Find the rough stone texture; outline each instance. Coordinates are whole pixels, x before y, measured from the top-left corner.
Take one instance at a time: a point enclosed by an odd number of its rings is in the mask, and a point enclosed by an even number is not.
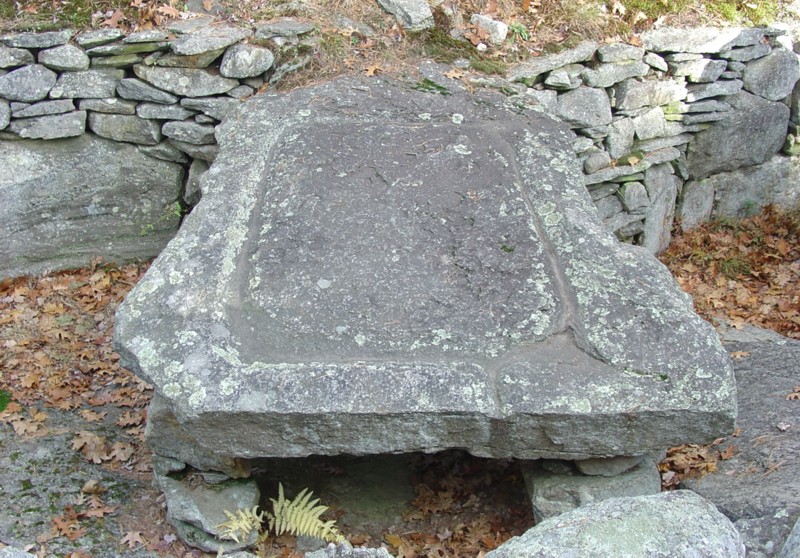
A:
[[[214,161],[219,152],[219,147],[215,144],[199,145],[181,141],[170,138],[168,141],[173,146],[193,159],[200,159],[204,161],[210,162]]]
[[[123,55],[90,58],[90,67],[93,69],[112,69],[127,68],[131,67],[135,64],[142,62],[144,56],[137,54],[129,54]]]
[[[159,29],[151,29],[132,33],[131,33],[121,40],[124,43],[138,43],[159,42],[169,40],[170,36],[167,31]]]
[[[605,146],[612,159],[617,159],[629,153],[633,145],[635,130],[633,122],[631,118],[624,117],[615,119],[609,127],[609,132],[604,141]]]
[[[643,48],[632,45],[619,43],[601,45],[597,50],[597,55],[600,62],[609,63],[632,61],[636,62],[641,61],[645,53]]]
[[[636,137],[640,140],[646,140],[671,135],[678,135],[670,133],[669,127],[663,111],[661,107],[655,107],[632,119]]]
[[[616,110],[631,110],[649,106],[665,105],[677,101],[681,101],[687,97],[687,92],[685,84],[679,81],[672,80],[666,81],[639,80],[634,78],[630,78],[616,85],[613,89],[616,102]]]
[[[231,79],[213,75],[201,69],[181,68],[151,67],[136,64],[134,71],[137,76],[158,88],[183,97],[201,97],[224,93],[239,85],[238,81]]]
[[[684,29],[667,27],[647,31],[641,35],[646,50],[657,52],[669,52],[714,54],[730,50],[735,47],[757,45],[764,36],[764,30],[754,29],[703,27],[688,28]]]
[[[85,132],[86,122],[86,111],[76,111],[62,114],[16,119],[10,123],[8,129],[23,138],[36,139],[54,139],[72,137],[81,135]]]
[[[670,65],[671,72],[675,77],[685,76],[690,83],[707,83],[716,81],[727,68],[727,64],[725,61],[702,58],[698,60],[672,63]]]
[[[585,475],[590,475],[611,477],[619,475],[631,470],[638,465],[644,460],[644,456],[619,456],[608,458],[598,458],[583,460],[578,460],[574,462],[577,469]]]
[[[126,99],[144,101],[155,103],[170,104],[178,103],[178,97],[155,87],[139,79],[133,78],[124,78],[117,85],[117,93],[122,97]]]
[[[650,201],[646,189],[642,183],[638,182],[629,182],[620,188],[620,195],[623,206],[627,212],[634,212],[642,210],[650,204]]]
[[[163,141],[158,144],[153,146],[145,146],[139,145],[138,148],[141,152],[161,160],[183,163],[188,162],[188,158],[185,153],[179,150],[167,141]]]
[[[157,53],[145,59],[145,64],[167,67],[192,68],[205,68],[220,57],[225,52],[225,48],[218,49],[193,55],[180,55]]]
[[[16,118],[26,118],[64,113],[69,112],[75,109],[73,100],[59,100],[57,101],[42,101],[18,110],[13,110],[12,115]]]
[[[597,50],[598,46],[596,42],[585,42],[572,49],[570,49],[557,54],[533,58],[510,68],[507,74],[509,81],[523,81],[532,80],[545,73],[567,65],[591,60]]]
[[[481,14],[473,14],[471,17],[470,22],[479,29],[487,33],[489,43],[497,45],[503,43],[506,39],[508,31],[508,25],[503,22]]]
[[[258,537],[258,531],[254,530],[239,542],[216,538],[221,532],[219,526],[227,520],[224,510],[231,512],[242,509],[250,510],[259,503],[260,493],[254,480],[230,480],[220,484],[208,485],[202,482],[193,485],[162,475],[157,475],[156,479],[165,496],[168,509],[167,518],[184,541],[207,552],[216,552],[221,549],[228,552],[242,549],[254,545]]]
[[[741,80],[735,79],[727,81],[719,81],[707,84],[694,84],[689,86],[686,98],[687,102],[693,102],[712,97],[723,96],[728,96],[737,94],[742,89],[743,83]]]
[[[301,35],[309,33],[315,28],[312,23],[303,21],[293,18],[278,18],[277,20],[256,26],[255,37],[258,40],[265,40],[280,37],[294,39]]]
[[[650,67],[643,62],[637,62],[635,63],[624,63],[602,64],[594,69],[585,70],[581,75],[586,85],[592,87],[604,88],[609,87],[628,78],[644,76],[648,71]]]
[[[0,96],[10,101],[33,102],[45,99],[55,84],[58,76],[52,71],[41,65],[36,64],[22,67],[0,76]]]
[[[23,49],[7,47],[0,45],[0,69],[5,68],[11,68],[34,63],[34,58],[30,51]]]
[[[731,61],[746,62],[766,56],[772,51],[772,47],[768,44],[761,43],[759,44],[747,47],[737,48],[727,51],[719,53],[719,57]],[[729,69],[734,69],[729,66]]]
[[[90,113],[88,123],[91,130],[99,136],[117,141],[134,143],[144,145],[157,145],[161,139],[160,127],[158,123],[140,118],[136,116],[115,114]]]
[[[101,29],[84,32],[75,37],[75,42],[80,46],[86,48],[90,48],[112,42],[122,37],[124,34],[120,29],[109,28],[105,29]]]
[[[162,133],[166,136],[173,139],[184,142],[200,145],[215,143],[214,132],[214,126],[208,125],[204,125],[192,122],[166,122],[162,128]]]
[[[103,113],[132,115],[136,113],[136,103],[113,97],[106,99],[83,99],[79,101],[79,109]]]
[[[773,101],[778,101],[790,95],[800,75],[800,63],[796,54],[789,50],[780,48],[772,51],[769,55],[749,63],[744,71],[743,80],[743,87],[747,91]]]
[[[202,196],[202,190],[200,184],[202,178],[209,168],[209,163],[200,159],[194,159],[190,166],[184,193],[184,201],[187,205],[192,206],[196,205],[200,200]]]
[[[646,212],[645,227],[642,233],[641,246],[654,254],[660,253],[669,246],[673,221],[679,181],[672,173],[671,165],[667,164],[653,166],[646,171],[644,184],[650,201],[650,205]]]
[[[800,405],[786,397],[798,383],[797,364],[800,360],[800,343],[762,330],[773,335],[750,335],[750,341],[725,343],[729,352],[744,352],[747,356],[734,361],[741,412],[736,424],[741,430],[741,437],[728,440],[737,448],[732,458],[718,463],[718,471],[698,481],[684,483],[692,490],[714,503],[734,524],[742,535],[750,558],[765,558],[775,556],[800,515],[800,441],[795,430],[800,422]]]
[[[49,142],[26,140],[3,142],[0,151],[0,197],[0,277],[32,275],[49,270],[86,266],[100,255],[107,261],[126,261],[149,258],[158,253],[177,229],[178,218],[164,209],[178,198],[183,180],[183,169],[178,165],[156,160],[139,153],[135,147],[84,134],[80,137]]]
[[[143,43],[133,44],[117,43],[99,46],[87,50],[86,52],[90,57],[105,56],[121,56],[139,54],[148,54],[153,52],[169,50],[170,42],[159,42],[157,43]]]
[[[240,27],[228,26],[208,26],[191,33],[183,35],[172,42],[171,47],[174,53],[180,55],[195,55],[210,51],[214,51],[235,44],[249,36],[251,32]]]
[[[649,52],[644,56],[643,61],[655,69],[663,72],[667,72],[669,68],[668,64],[664,58],[655,53]]]
[[[8,102],[4,100],[0,100],[0,131],[7,127],[10,121],[11,113],[10,107]]]
[[[36,558],[36,556],[25,551],[8,546],[6,547],[0,548],[0,558]]]
[[[53,70],[66,71],[80,71],[89,69],[89,57],[85,54],[83,50],[73,45],[64,45],[39,52],[38,58],[38,62]]]
[[[65,72],[60,74],[56,83],[50,92],[50,98],[107,98],[115,96],[116,86],[125,75],[123,70],[90,70],[79,72]]]
[[[199,111],[206,115],[221,121],[232,111],[242,104],[239,100],[231,98],[209,97],[207,98],[182,99],[180,104],[187,108]]]
[[[800,519],[795,522],[795,524],[777,558],[791,558],[800,556]]]
[[[700,179],[716,173],[763,163],[779,151],[785,141],[790,108],[781,103],[772,102],[743,91],[727,100],[733,109],[726,112],[724,118],[711,127],[696,134],[688,147],[687,162],[691,178]]]
[[[274,55],[269,49],[251,45],[240,44],[231,47],[226,51],[220,65],[220,74],[225,77],[232,78],[247,78],[256,76],[264,73],[274,64]]]
[[[156,103],[140,103],[136,108],[135,113],[141,118],[149,119],[178,120],[184,120],[196,115],[197,112],[183,107],[179,105],[167,105]]]
[[[66,44],[73,35],[73,30],[59,30],[61,31],[39,32],[24,32],[0,37],[0,41],[11,47],[26,48],[46,48]]]
[[[658,494],[661,489],[661,478],[656,463],[651,459],[640,460],[625,471],[613,476],[587,475],[574,471],[571,467],[564,471],[548,471],[536,465],[530,466],[521,465],[521,469],[532,503],[534,519],[538,523],[545,519],[557,516],[583,506],[611,498],[639,496]]]
[[[543,521],[519,537],[515,537],[486,554],[486,558],[557,558],[591,556],[597,558],[618,558],[622,556],[646,556],[650,558],[696,557],[701,558],[744,558],[745,550],[740,536],[729,520],[707,501],[688,491],[674,491],[648,496],[616,498],[585,506],[560,516]]]
[[[557,99],[557,116],[567,122],[573,127],[580,128],[606,125],[612,122],[611,106],[608,96],[603,90],[587,87],[580,88],[560,94]]]
[[[714,183],[707,179],[696,181],[689,181],[684,184],[682,188],[680,201],[677,209],[682,230],[685,231],[694,228],[707,221],[711,218],[714,200]]]
[[[220,458],[385,453],[460,447],[480,456],[583,458],[634,454],[690,440],[711,440],[732,430],[734,412],[730,365],[711,327],[693,314],[690,303],[663,266],[641,249],[620,245],[596,217],[572,151],[573,136],[564,125],[514,105],[503,96],[482,91],[483,103],[466,94],[433,95],[379,79],[337,81],[311,89],[254,97],[218,128],[221,154],[205,176],[203,200],[186,219],[178,235],[122,305],[115,328],[116,342],[126,365],[155,385],[181,431],[204,451]],[[192,463],[174,455],[180,443],[156,452]],[[157,433],[164,423],[154,418],[147,427]],[[421,105],[436,117],[420,118]],[[454,192],[451,184],[465,184],[464,192]],[[290,194],[302,184],[303,196]],[[435,145],[418,147],[433,137]]]
[[[377,0],[382,8],[395,17],[402,27],[410,31],[420,31],[430,28],[434,26],[434,21],[433,14],[429,5],[425,0]]]
[[[719,173],[708,177],[709,188],[714,190],[714,202],[713,217],[730,217],[741,218],[756,214],[768,204],[774,204],[790,209],[795,207],[800,201],[800,162],[792,157],[785,157],[778,155],[761,165],[746,167],[734,171]]]

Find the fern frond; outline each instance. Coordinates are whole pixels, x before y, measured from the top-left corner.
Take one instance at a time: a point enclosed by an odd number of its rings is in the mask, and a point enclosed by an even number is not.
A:
[[[283,487],[279,484],[278,500],[271,499],[273,506],[273,514],[267,514],[268,528],[278,536],[287,532],[296,536],[308,536],[325,540],[331,542],[340,542],[343,538],[336,528],[334,521],[324,521],[319,518],[329,507],[318,505],[319,499],[312,500],[313,493],[306,488],[301,491],[293,500],[286,500]]]
[[[219,538],[223,539],[232,540],[237,543],[241,543],[240,536],[246,538],[254,531],[258,531],[264,519],[264,514],[258,511],[258,507],[256,505],[251,509],[237,510],[234,514],[226,510],[222,510],[229,519],[216,527],[220,531]]]

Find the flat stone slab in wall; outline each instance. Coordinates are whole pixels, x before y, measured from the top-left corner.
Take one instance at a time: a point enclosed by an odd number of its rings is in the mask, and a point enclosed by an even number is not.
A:
[[[572,149],[574,135],[563,125],[501,95],[429,92],[377,79],[339,81],[282,95],[261,95],[242,105],[218,129],[221,152],[202,181],[203,199],[121,308],[116,321],[116,344],[125,364],[156,387],[164,427],[184,429],[173,446],[160,448],[167,458],[198,454],[237,458],[306,456],[312,454],[370,454],[463,448],[478,456],[577,458],[638,454],[688,441],[703,442],[731,432],[736,411],[732,369],[712,327],[699,318],[666,269],[645,250],[618,243],[597,216]],[[147,428],[156,436],[161,423],[154,419]],[[195,443],[198,451],[178,446]]]
[[[123,144],[88,135],[73,138],[48,141],[18,140],[0,142],[0,240],[0,278],[42,273],[50,270],[85,266],[100,255],[106,261],[129,261],[135,259],[148,259],[158,254],[177,229],[179,218],[171,206],[180,196],[184,171],[180,165],[151,158],[139,152],[135,146]]]

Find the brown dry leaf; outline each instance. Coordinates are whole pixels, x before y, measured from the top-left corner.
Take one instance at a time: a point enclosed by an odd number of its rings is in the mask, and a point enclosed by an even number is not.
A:
[[[385,534],[383,538],[386,542],[396,549],[398,549],[403,543],[402,538],[398,535],[389,533],[391,534]]]
[[[120,544],[128,546],[129,549],[134,550],[147,545],[142,536],[142,533],[139,531],[128,531],[120,540]]]
[[[120,28],[120,21],[125,18],[124,13],[119,9],[115,10],[111,16],[104,20],[100,25],[111,28]]]
[[[81,492],[85,494],[95,494],[93,495],[101,494],[107,491],[107,488],[100,483],[101,482],[93,479],[86,482],[81,489]]]
[[[521,8],[523,12],[524,13],[530,10],[531,0],[522,0],[522,6]]]
[[[374,76],[380,72],[384,71],[383,70],[378,64],[375,64],[370,66],[365,70],[365,74],[368,76]]]
[[[739,360],[750,356],[750,352],[746,351],[735,351],[731,353],[731,358],[735,360]]]
[[[786,399],[789,400],[800,400],[800,385],[796,386],[794,386],[793,390],[788,395],[787,393]]]
[[[157,12],[165,16],[173,18],[180,18],[180,11],[171,6],[166,5],[162,5],[156,9]]]
[[[135,448],[131,444],[124,442],[115,442],[112,446],[111,451],[109,455],[113,459],[124,463],[124,462],[128,461],[135,452]]]
[[[725,450],[720,452],[720,459],[722,460],[726,460],[730,459],[734,456],[736,448],[734,445],[729,445]]]
[[[204,9],[207,11],[211,11],[211,10],[213,6],[213,0],[203,0],[202,4]]]
[[[642,39],[638,36],[631,36],[628,42],[632,45],[639,47],[643,47],[643,43]]]
[[[444,74],[445,77],[452,79],[459,79],[463,78],[465,74],[464,73],[463,71],[457,68],[452,68],[452,69]]]
[[[88,409],[80,411],[80,415],[88,422],[97,422],[102,420],[107,414],[106,412],[99,413],[95,411]]]
[[[35,4],[30,4],[21,9],[23,10],[21,11],[31,14],[37,14],[38,12],[38,8]]]

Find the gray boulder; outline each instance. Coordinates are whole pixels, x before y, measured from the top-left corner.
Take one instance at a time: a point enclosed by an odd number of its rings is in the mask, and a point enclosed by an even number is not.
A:
[[[38,58],[38,62],[53,70],[66,71],[80,71],[89,69],[89,57],[85,54],[83,50],[73,45],[64,45],[39,52]]]
[[[30,51],[23,49],[6,47],[0,44],[0,69],[16,67],[34,63],[34,58]]]
[[[579,88],[560,94],[557,99],[557,108],[556,115],[575,128],[579,128],[608,125],[612,122],[611,106],[608,95],[601,89],[586,87]]]
[[[509,81],[523,81],[534,80],[540,75],[562,67],[568,65],[587,61],[592,59],[598,47],[597,43],[588,41],[582,43],[576,47],[556,54],[532,58],[532,59],[516,65],[509,69],[508,74]]]
[[[757,45],[763,38],[765,33],[763,29],[720,28],[712,27],[674,28],[668,26],[647,31],[641,35],[646,50],[656,52],[699,53],[706,54],[714,54],[730,50],[735,47]]]
[[[112,42],[122,37],[124,34],[120,29],[112,28],[107,28],[103,29],[100,29],[88,31],[81,33],[75,37],[75,42],[80,46],[84,48],[90,48]]]
[[[653,254],[659,253],[669,246],[671,239],[671,231],[674,218],[674,211],[679,181],[673,174],[671,165],[667,164],[654,165],[646,171],[644,183],[650,203],[645,216],[645,226],[642,234],[641,245]]]
[[[670,63],[669,67],[673,75],[677,77],[685,76],[688,81],[692,83],[706,83],[715,82],[727,68],[727,63],[723,60],[714,60],[706,58],[701,58],[697,60]]]
[[[629,78],[614,86],[613,93],[616,100],[615,106],[617,110],[633,110],[645,107],[652,107],[668,104],[685,99],[687,95],[686,85],[681,81],[674,80],[658,81]]]
[[[798,186],[800,163],[795,158],[776,155],[764,164],[741,168],[733,171],[720,173],[708,177],[708,188],[713,188],[714,200],[713,216],[741,218],[754,215],[762,210],[766,205],[773,204],[789,209],[800,203],[800,190]]]
[[[215,142],[214,132],[215,127],[211,125],[204,125],[193,122],[166,122],[162,128],[162,133],[168,137],[179,141],[201,145],[210,144]]]
[[[420,31],[430,28],[434,26],[434,21],[433,14],[429,5],[425,0],[377,0],[382,8],[395,17],[402,27],[410,31]]]
[[[117,85],[125,74],[124,70],[108,69],[101,70],[89,70],[78,72],[64,72],[59,75],[58,80],[50,92],[50,98],[107,98],[114,97]]]
[[[645,76],[649,70],[649,66],[643,62],[628,62],[626,63],[613,63],[601,64],[597,68],[585,70],[581,75],[586,85],[591,87],[604,88],[609,87],[628,78]]]
[[[209,97],[205,98],[187,98],[181,99],[180,106],[199,111],[208,116],[220,121],[224,120],[229,113],[241,105],[241,101],[237,99],[220,97]]]
[[[182,55],[195,55],[211,51],[215,51],[225,48],[238,42],[246,38],[251,35],[251,31],[239,27],[229,26],[209,26],[203,27],[196,31],[183,35],[173,41],[171,45],[172,50],[175,54]]]
[[[743,84],[742,80],[734,79],[732,80],[722,80],[711,83],[699,84],[693,84],[688,87],[688,91],[686,98],[686,102],[693,102],[712,97],[736,95],[742,88]]]
[[[151,67],[139,64],[133,67],[137,77],[151,84],[157,88],[184,97],[200,97],[224,93],[239,85],[239,81],[211,74],[201,69],[185,68]]]
[[[88,122],[89,127],[94,133],[102,137],[122,142],[127,142],[144,145],[157,145],[161,139],[160,124],[151,120],[147,120],[131,115],[96,113],[90,113]]]
[[[598,219],[573,152],[573,136],[566,126],[494,93],[435,95],[392,81],[346,79],[285,94],[260,95],[244,103],[217,128],[221,153],[202,180],[203,199],[183,223],[178,239],[169,246],[120,308],[115,328],[116,344],[126,365],[155,385],[186,444],[222,460],[348,453],[358,455],[460,447],[482,456],[582,458],[640,454],[690,440],[711,440],[732,430],[735,412],[729,362],[712,328],[693,313],[690,302],[663,266],[643,249],[620,245]],[[193,452],[174,443],[157,449],[165,457]],[[166,422],[152,419],[148,436],[156,436]],[[359,121],[352,121],[352,107],[358,107]],[[433,137],[435,145],[415,148]],[[303,196],[292,194],[302,184]]]
[[[126,78],[121,80],[117,85],[117,92],[120,97],[131,100],[146,101],[152,103],[173,104],[178,102],[178,97],[155,87],[139,79],[133,78]]]
[[[257,24],[255,31],[255,39],[260,40],[266,40],[280,37],[288,39],[295,40],[300,36],[312,32],[315,28],[312,23],[288,17],[284,17],[267,23]]]
[[[772,47],[768,44],[762,43],[748,47],[736,48],[719,53],[719,57],[731,61],[746,62],[766,56],[772,52]],[[729,69],[734,69],[734,68],[729,65]]]
[[[54,139],[78,136],[84,134],[87,114],[84,110],[61,114],[15,119],[9,125],[8,130],[23,138],[38,139]]]
[[[197,112],[186,108],[176,104],[172,105],[168,105],[156,103],[139,103],[134,112],[141,118],[161,120],[185,120],[197,114]]]
[[[627,62],[630,61],[637,62],[642,60],[645,53],[643,48],[632,45],[620,43],[613,43],[600,46],[597,50],[597,55],[600,62],[607,63]]]
[[[789,115],[789,108],[784,104],[770,101],[743,91],[726,100],[732,107],[722,119],[709,128],[696,134],[688,148],[687,161],[689,172],[692,178],[701,179],[716,173],[764,163],[780,150],[786,138]]]
[[[42,101],[31,105],[21,109],[13,110],[12,114],[14,118],[26,118],[49,115],[60,114],[75,110],[74,102],[70,99],[66,100]]]
[[[183,180],[183,170],[180,165],[156,160],[138,152],[135,147],[84,134],[79,137],[48,142],[25,140],[3,142],[0,146],[0,197],[0,277],[34,275],[50,270],[86,266],[94,259],[102,257],[107,261],[121,262],[152,257],[158,253],[177,229],[178,218],[167,209],[179,196]]]
[[[337,544],[331,543],[324,548],[305,554],[305,558],[392,558],[392,555],[384,548],[353,548],[347,541]]]
[[[8,125],[10,121],[11,113],[10,107],[8,102],[0,98],[0,130],[5,129]]]
[[[681,227],[684,231],[694,228],[710,219],[711,217],[714,204],[714,183],[708,179],[704,179],[696,181],[692,180],[685,183],[682,189],[679,204],[677,209]]]
[[[74,33],[72,30],[67,29],[65,30],[42,32],[24,32],[0,37],[0,41],[11,47],[26,48],[34,48],[38,49],[51,47],[66,44]]]
[[[225,77],[232,78],[247,78],[256,76],[264,73],[271,67],[274,61],[274,55],[269,49],[252,45],[234,45],[226,50],[220,65],[220,74]]]
[[[0,77],[0,97],[11,101],[32,102],[44,99],[55,85],[58,75],[42,65],[34,64],[14,70]]]
[[[585,506],[559,516],[545,520],[522,535],[511,539],[486,555],[487,558],[557,558],[591,556],[598,558],[618,558],[622,556],[646,556],[650,558],[696,557],[701,558],[745,558],[745,549],[740,536],[733,524],[709,502],[688,491],[674,491],[648,496],[616,498]]]
[[[743,86],[746,91],[773,101],[778,101],[790,95],[800,76],[800,65],[797,54],[787,49],[779,48],[767,56],[749,63],[744,71],[743,80]]]
[[[104,99],[81,99],[78,106],[82,110],[113,114],[120,114],[131,115],[136,114],[137,104],[131,101],[120,99],[115,97]]]

